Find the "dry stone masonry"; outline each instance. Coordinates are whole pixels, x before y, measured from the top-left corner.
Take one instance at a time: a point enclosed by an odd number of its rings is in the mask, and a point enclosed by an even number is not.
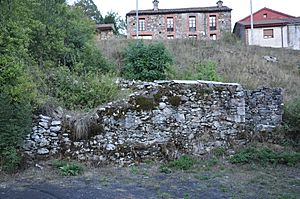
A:
[[[280,125],[282,116],[282,89],[265,88],[254,91],[244,90],[241,85],[225,83],[202,81],[163,81],[152,83],[122,81],[119,85],[125,88],[131,88],[134,92],[128,99],[109,103],[97,108],[94,112],[87,114],[80,118],[74,119],[71,115],[67,115],[63,121],[40,115],[33,126],[31,134],[27,136],[24,145],[25,152],[32,157],[47,157],[58,155],[75,159],[92,161],[98,163],[113,163],[121,165],[126,165],[146,160],[158,160],[173,159],[182,154],[192,154],[198,156],[205,154],[218,147],[222,147],[229,150],[248,141],[244,135],[251,126],[254,131],[269,131]]]

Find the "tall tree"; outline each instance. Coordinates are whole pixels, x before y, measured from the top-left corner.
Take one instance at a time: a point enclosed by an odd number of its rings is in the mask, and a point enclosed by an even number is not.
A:
[[[106,24],[114,24],[115,28],[115,32],[113,33],[118,34],[119,34],[125,30],[126,30],[126,25],[124,20],[120,17],[118,13],[111,11],[107,13],[103,19],[103,23]]]
[[[97,23],[101,23],[103,20],[102,16],[100,12],[97,7],[93,1],[94,0],[80,0],[74,5],[81,8],[87,16]]]

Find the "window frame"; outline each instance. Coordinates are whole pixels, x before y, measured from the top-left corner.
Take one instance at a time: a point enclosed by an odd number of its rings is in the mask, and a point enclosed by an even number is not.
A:
[[[197,24],[196,20],[196,16],[189,16],[189,22],[188,20],[189,24],[189,32],[196,32],[197,30],[196,26]]]
[[[167,29],[167,32],[174,32],[174,17],[167,17],[167,27],[166,25]]]
[[[210,31],[216,31],[217,29],[217,15],[209,15],[209,27]]]
[[[138,26],[138,31],[146,31],[146,19],[144,18],[139,18],[138,23],[139,23]]]
[[[263,38],[265,39],[269,39],[274,38],[274,29],[263,29]]]

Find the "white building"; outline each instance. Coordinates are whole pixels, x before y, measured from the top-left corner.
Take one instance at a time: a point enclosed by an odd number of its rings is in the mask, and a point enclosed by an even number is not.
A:
[[[236,23],[233,32],[247,44],[251,45],[255,45],[267,47],[284,48],[288,48],[298,50],[300,50],[300,17],[295,17],[276,11],[266,8],[264,8],[253,14],[254,27],[253,32],[253,44],[251,38],[252,36],[250,16],[243,19]]]

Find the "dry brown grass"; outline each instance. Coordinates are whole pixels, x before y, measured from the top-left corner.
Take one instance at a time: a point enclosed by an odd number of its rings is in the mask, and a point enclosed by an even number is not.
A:
[[[99,134],[101,130],[100,128],[101,126],[97,124],[97,119],[98,121],[99,117],[96,112],[97,111],[92,111],[88,113],[74,112],[68,112],[70,113],[64,115],[64,121],[65,129],[69,129],[71,133],[72,140],[77,140],[86,139],[94,133],[98,133]]]
[[[285,91],[285,100],[288,101],[300,97],[300,75],[298,67],[300,64],[300,51],[284,49],[265,48],[254,46],[246,46],[238,42],[235,44],[231,44],[221,41],[216,42],[208,41],[182,40],[168,40],[166,41],[162,41],[170,51],[175,59],[174,67],[178,72],[183,68],[192,64],[210,60],[215,61],[218,66],[218,72],[222,77],[225,82],[236,82],[241,84],[247,88],[255,88],[263,86],[274,87],[282,87]],[[102,50],[104,55],[110,59],[117,67],[119,71],[123,65],[122,58],[122,50],[133,40],[108,40],[106,41],[100,41],[99,46]],[[280,61],[277,63],[270,63],[263,59],[263,56],[271,56],[275,57]],[[147,42],[154,42],[152,41],[144,41]]]

